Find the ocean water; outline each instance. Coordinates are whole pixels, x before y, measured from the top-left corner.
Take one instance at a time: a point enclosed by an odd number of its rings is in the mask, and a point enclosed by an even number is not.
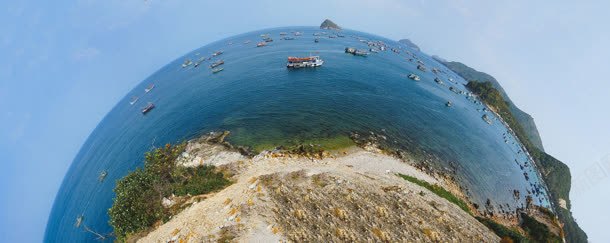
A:
[[[441,167],[447,167],[450,163],[456,165],[460,183],[469,190],[474,202],[482,206],[489,197],[494,205],[508,205],[513,209],[523,203],[525,192],[540,183],[535,169],[530,166],[522,170],[519,166],[530,162],[508,130],[493,114],[483,111],[484,106],[463,95],[450,91],[449,86],[465,91],[466,81],[428,56],[389,39],[361,32],[345,30],[340,33],[346,37],[331,38],[319,35],[320,43],[314,43],[314,33],[323,31],[312,27],[291,27],[256,31],[228,38],[197,49],[170,63],[146,79],[123,98],[107,115],[89,137],[75,158],[56,197],[45,234],[45,242],[67,242],[96,241],[96,236],[84,230],[84,226],[103,234],[111,232],[107,211],[112,204],[115,181],[143,164],[143,154],[154,147],[195,137],[211,131],[228,130],[232,132],[229,141],[238,144],[251,145],[259,143],[293,143],[309,139],[329,138],[354,132],[378,132],[400,145],[416,146],[441,158]],[[325,62],[321,68],[289,70],[285,67],[287,56],[305,56],[318,54]],[[382,41],[389,47],[400,49],[400,54],[388,50],[362,57],[343,53],[346,46],[369,49],[361,40]],[[213,61],[225,60],[224,71],[213,74],[209,66]],[[199,67],[180,67],[185,59],[197,60],[202,57],[206,59]],[[260,35],[266,33],[275,40],[267,46],[257,48],[256,43],[261,41]],[[153,102],[157,107],[144,116],[140,111],[149,102]],[[417,58],[426,65],[428,72],[417,71]],[[549,205],[546,196],[535,197],[536,204]],[[85,217],[79,229],[74,226],[77,217],[81,214]],[[98,174],[107,169],[108,175],[103,182],[98,181]],[[514,189],[521,190],[521,200],[515,200],[512,193]],[[281,40],[280,32],[286,32],[295,40]],[[422,81],[414,81],[406,77],[412,73],[419,75]],[[486,113],[493,121],[490,126],[480,117]],[[147,94],[143,90],[153,82],[156,87]],[[140,99],[132,106],[129,102],[134,95]],[[212,53],[219,50],[225,51],[222,55],[211,57]],[[443,80],[445,85],[439,85],[434,80],[435,76]],[[301,31],[302,36],[294,36],[290,31]],[[529,182],[524,178],[523,171],[529,172]],[[438,74],[431,72],[432,67],[443,71]],[[446,101],[452,101],[452,107],[446,107]]]

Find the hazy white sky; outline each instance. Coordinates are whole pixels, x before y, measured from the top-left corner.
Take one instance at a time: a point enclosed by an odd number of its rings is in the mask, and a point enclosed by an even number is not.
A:
[[[607,99],[610,93],[610,32],[608,28],[610,1],[476,1],[454,0],[435,1],[383,0],[331,1],[311,0],[304,4],[292,1],[177,1],[173,0],[39,1],[22,0],[0,2],[0,160],[3,168],[0,172],[0,195],[0,241],[41,241],[54,197],[70,163],[87,137],[107,112],[135,85],[167,63],[191,50],[221,38],[262,28],[297,25],[319,25],[326,17],[347,28],[376,34],[395,39],[410,38],[427,53],[462,62],[496,77],[517,105],[534,117],[547,151],[570,166],[575,183],[572,194],[574,215],[593,242],[607,242],[610,238],[606,220],[610,214],[610,135],[610,110]]]

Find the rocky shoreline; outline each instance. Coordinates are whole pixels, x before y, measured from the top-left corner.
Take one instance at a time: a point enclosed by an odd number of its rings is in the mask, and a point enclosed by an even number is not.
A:
[[[214,166],[235,183],[218,192],[204,195],[163,198],[163,206],[174,207],[178,204],[183,210],[164,223],[131,239],[143,242],[222,241],[319,241],[323,240],[344,241],[400,241],[404,240],[433,241],[472,241],[497,242],[500,238],[474,217],[484,217],[509,227],[519,226],[521,212],[535,215],[536,219],[551,227],[557,223],[534,208],[501,214],[495,213],[485,205],[483,210],[469,200],[467,193],[455,179],[451,169],[438,169],[431,165],[433,156],[422,153],[416,155],[389,147],[386,136],[372,132],[364,134],[353,133],[349,135],[356,145],[328,151],[316,144],[305,144],[287,147],[282,146],[256,154],[248,147],[235,146],[224,140],[230,132],[213,132],[187,142],[184,151],[176,161],[177,165],[185,167]],[[470,210],[463,209],[423,187],[402,179],[396,175],[406,175],[433,185],[438,185],[467,203]],[[560,227],[556,227],[551,231],[560,233]]]

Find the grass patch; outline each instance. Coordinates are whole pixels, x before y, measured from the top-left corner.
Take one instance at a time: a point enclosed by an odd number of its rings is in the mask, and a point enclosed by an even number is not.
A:
[[[176,206],[167,208],[162,205],[162,199],[171,195],[199,195],[219,190],[232,183],[221,173],[216,171],[213,166],[203,166],[192,168],[177,167],[175,161],[185,148],[185,143],[177,145],[168,145],[146,153],[144,168],[138,168],[118,181],[114,191],[116,195],[112,206],[108,212],[110,219],[109,223],[113,228],[118,242],[125,242],[129,237],[149,228],[159,221],[165,221],[180,211],[180,207]]]
[[[509,228],[494,221],[490,219],[486,218],[479,217],[475,217],[476,219],[488,228],[490,229],[497,235],[505,241],[503,242],[512,242],[521,243],[530,242],[528,239],[517,231]],[[505,239],[510,239],[510,241],[509,241]]]
[[[467,203],[462,200],[451,193],[440,186],[436,184],[431,184],[425,181],[406,175],[398,173],[397,175],[405,180],[416,184],[425,188],[439,196],[443,198],[456,205],[469,214],[473,215],[468,206]]]

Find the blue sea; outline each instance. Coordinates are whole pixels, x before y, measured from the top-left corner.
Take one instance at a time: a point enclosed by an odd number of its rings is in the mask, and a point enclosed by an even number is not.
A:
[[[84,230],[84,226],[103,234],[112,233],[107,212],[113,203],[115,181],[143,164],[143,154],[152,148],[189,139],[211,131],[231,130],[229,141],[239,145],[253,145],[259,143],[287,144],[311,139],[330,138],[355,132],[376,132],[403,146],[415,146],[440,158],[439,167],[456,165],[460,184],[469,190],[472,200],[482,206],[489,197],[494,205],[508,205],[513,209],[523,203],[526,190],[533,190],[532,185],[540,184],[536,171],[516,140],[492,113],[483,111],[484,106],[465,95],[450,91],[449,87],[464,91],[467,82],[427,55],[392,40],[361,32],[346,30],[340,32],[344,37],[328,38],[336,32],[310,27],[290,27],[256,31],[224,39],[195,50],[170,63],[144,80],[121,100],[106,116],[89,137],[75,158],[56,197],[45,234],[45,242],[69,242],[96,241],[96,236]],[[290,70],[286,68],[286,57],[318,55],[326,62],[321,68]],[[362,57],[343,53],[346,46],[369,50],[365,41],[382,41],[388,46],[388,50]],[[218,60],[224,60],[223,71],[213,74],[208,65]],[[257,43],[262,41],[261,34],[268,34],[274,41],[263,47],[256,47]],[[205,59],[198,67],[181,65],[187,59],[196,60]],[[150,101],[157,107],[144,115],[140,111]],[[538,205],[548,205],[548,199],[543,195],[534,199]],[[424,63],[428,72],[417,70],[417,59]],[[105,169],[109,174],[101,183],[97,176]],[[521,200],[514,200],[512,192],[516,189],[521,191]],[[84,215],[81,227],[74,227],[78,215]],[[282,40],[279,32],[285,32],[295,40]],[[415,81],[406,77],[411,73],[419,75],[421,80]],[[491,126],[482,119],[483,114],[488,114],[492,122]],[[156,86],[146,94],[144,89],[152,83]],[[444,81],[444,86],[434,82],[435,76]],[[224,51],[221,55],[211,57],[215,51]],[[131,106],[130,101],[135,96],[140,98]],[[432,67],[440,70],[439,75],[431,72]],[[316,36],[312,34],[326,31],[326,35]],[[529,181],[524,179],[523,171],[529,174]],[[301,36],[294,36],[293,31],[303,32]],[[445,106],[448,101],[452,103],[451,107]],[[531,165],[521,169],[527,163]]]

